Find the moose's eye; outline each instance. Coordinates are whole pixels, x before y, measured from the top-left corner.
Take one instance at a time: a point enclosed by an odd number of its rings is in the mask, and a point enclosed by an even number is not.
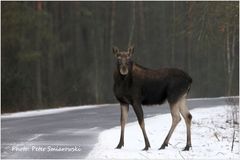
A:
[[[118,54],[116,55],[117,59],[121,59],[121,54]]]

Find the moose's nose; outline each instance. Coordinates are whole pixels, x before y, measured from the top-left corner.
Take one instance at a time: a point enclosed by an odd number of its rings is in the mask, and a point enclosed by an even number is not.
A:
[[[127,66],[121,66],[120,69],[120,73],[123,75],[127,75],[128,74],[128,70]]]

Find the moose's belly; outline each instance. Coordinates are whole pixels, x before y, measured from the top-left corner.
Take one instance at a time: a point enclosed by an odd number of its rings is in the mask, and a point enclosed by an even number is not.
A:
[[[156,86],[148,86],[144,88],[143,87],[142,96],[142,104],[145,105],[161,104],[164,103],[167,97],[167,92],[166,87],[162,86],[158,86],[160,85]]]

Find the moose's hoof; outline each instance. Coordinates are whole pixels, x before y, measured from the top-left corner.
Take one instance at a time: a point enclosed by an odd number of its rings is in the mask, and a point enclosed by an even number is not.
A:
[[[146,151],[151,147],[148,146],[144,146],[146,147],[142,149],[142,151]]]
[[[122,147],[123,146],[118,146],[114,149],[121,149]]]
[[[123,144],[118,144],[118,146],[114,149],[121,149],[123,146]]]
[[[189,149],[193,146],[189,145],[185,145],[187,146],[181,151],[189,151]]]
[[[160,146],[159,150],[165,149],[166,146],[167,148],[168,144],[163,143],[161,147]]]

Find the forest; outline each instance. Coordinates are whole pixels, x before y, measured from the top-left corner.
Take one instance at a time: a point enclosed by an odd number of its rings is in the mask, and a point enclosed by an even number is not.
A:
[[[100,2],[68,1],[31,1],[17,2],[1,2],[1,113],[48,108],[92,104],[117,103],[113,93],[113,70],[115,66],[115,61],[111,47],[116,46],[121,50],[127,50],[128,46],[135,46],[134,61],[148,68],[173,67],[182,69],[190,74],[193,79],[192,87],[188,98],[231,96],[239,95],[239,1],[233,1],[210,1],[199,2],[187,1],[158,1],[153,2],[143,1],[127,1],[123,2],[115,1]]]

